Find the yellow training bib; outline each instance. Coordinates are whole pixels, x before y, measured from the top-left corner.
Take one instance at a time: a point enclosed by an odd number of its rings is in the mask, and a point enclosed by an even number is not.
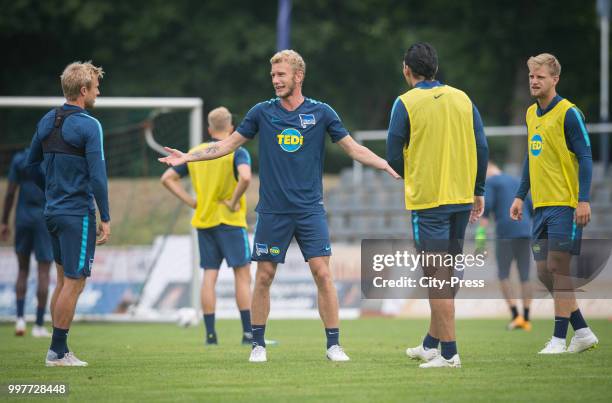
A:
[[[526,119],[528,131],[528,151],[531,192],[534,208],[549,206],[568,206],[576,208],[578,201],[578,162],[576,157],[568,148],[566,143],[564,125],[566,112],[575,105],[564,99],[542,116],[537,116],[537,103],[528,108],[526,115]]]
[[[188,163],[188,168],[192,184],[196,194],[197,204],[191,223],[193,227],[203,229],[213,227],[222,224],[246,228],[246,196],[242,195],[240,199],[240,209],[235,212],[230,211],[221,201],[231,199],[238,182],[234,175],[234,153],[213,160],[193,162]],[[189,151],[203,150],[208,147],[209,143],[204,143]]]
[[[405,188],[405,202],[407,210],[421,210],[451,204],[462,204],[473,203],[477,169],[477,159],[476,144],[473,123],[473,104],[465,93],[448,85],[427,89],[414,88],[400,96],[409,116],[410,124],[410,140],[408,146],[404,148]]]

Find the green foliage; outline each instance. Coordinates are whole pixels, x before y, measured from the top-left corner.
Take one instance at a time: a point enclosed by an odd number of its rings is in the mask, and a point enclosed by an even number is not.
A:
[[[392,101],[407,89],[400,69],[405,49],[414,41],[429,41],[437,47],[440,59],[439,77],[445,82],[465,90],[479,107],[486,125],[510,124],[524,113],[528,97],[517,98],[515,93],[528,90],[525,63],[529,56],[545,51],[557,54],[564,68],[558,91],[584,109],[588,121],[597,121],[599,35],[594,1],[578,2],[567,0],[467,1],[363,0],[357,1],[293,0],[291,46],[302,53],[308,63],[304,94],[331,104],[338,112],[349,130],[386,128]],[[4,95],[57,95],[61,93],[57,77],[65,65],[71,61],[92,59],[107,71],[101,90],[105,96],[195,96],[205,98],[205,110],[226,104],[239,121],[255,103],[273,96],[269,75],[269,59],[275,50],[276,1],[260,2],[237,0],[199,2],[194,0],[171,2],[160,0],[130,2],[113,0],[103,2],[82,0],[15,0],[3,2],[0,18],[0,41],[8,45],[3,51],[3,67],[0,71],[0,86]],[[28,142],[35,122],[0,120],[2,142]],[[336,170],[337,155],[336,147],[329,147],[328,168]]]

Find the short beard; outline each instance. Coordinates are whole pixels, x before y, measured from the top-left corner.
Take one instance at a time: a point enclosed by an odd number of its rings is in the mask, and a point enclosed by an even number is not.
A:
[[[285,99],[289,97],[294,93],[296,86],[295,82],[293,82],[290,87],[287,87],[287,93],[286,91],[285,95],[279,95],[280,98]]]

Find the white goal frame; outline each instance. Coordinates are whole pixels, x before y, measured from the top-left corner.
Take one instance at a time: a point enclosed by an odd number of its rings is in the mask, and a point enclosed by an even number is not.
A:
[[[190,149],[202,143],[203,137],[203,100],[199,98],[163,97],[101,97],[96,100],[95,109],[164,109],[165,111],[182,110],[190,110],[189,129]],[[0,108],[51,108],[60,106],[65,103],[65,98],[61,97],[27,96],[0,96]],[[191,303],[192,307],[199,309],[200,304],[199,299],[200,287],[199,280],[199,256],[197,252],[197,240],[195,230],[192,230],[191,255],[192,260]]]

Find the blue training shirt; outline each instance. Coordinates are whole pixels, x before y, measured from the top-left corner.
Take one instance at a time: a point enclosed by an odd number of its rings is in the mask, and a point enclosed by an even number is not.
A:
[[[325,135],[329,134],[334,143],[349,134],[338,115],[329,105],[306,97],[303,103],[293,111],[286,110],[281,104],[280,97],[257,104],[249,111],[237,130],[244,138],[253,139],[259,132],[259,176],[260,180],[259,201],[255,211],[262,213],[298,213],[324,211],[322,178],[324,157]]]
[[[17,153],[13,158],[9,169],[8,180],[19,186],[19,192],[15,217],[16,226],[28,226],[36,224],[40,222],[44,219],[43,214],[45,203],[45,197],[44,193],[37,183],[39,183],[42,172],[40,166],[28,166],[27,162],[29,150],[28,148]]]
[[[45,177],[45,192],[46,200],[45,215],[51,216],[60,215],[76,215],[95,214],[94,198],[100,212],[100,219],[105,222],[110,220],[108,196],[108,185],[103,146],[103,132],[101,124],[85,110],[77,106],[65,104],[61,107],[66,110],[77,109],[79,113],[72,114],[65,119],[61,133],[64,140],[75,147],[85,149],[85,157],[59,153],[43,153],[42,141],[51,134],[56,113],[54,109],[48,112],[39,122],[31,144],[28,164],[41,164]]]
[[[523,208],[523,219],[520,221],[515,221],[510,218],[509,212],[519,185],[519,179],[505,173],[488,177],[485,184],[485,205],[484,216],[488,217],[493,214],[496,225],[496,235],[497,239],[506,239],[531,238],[532,203],[530,198],[526,198]]]
[[[564,123],[565,138],[567,147],[576,156],[579,166],[578,174],[579,186],[579,193],[578,198],[579,202],[588,202],[589,199],[592,175],[592,156],[590,140],[586,129],[582,112],[576,107],[571,107],[566,113]],[[516,198],[525,199],[530,187],[529,164],[527,153],[524,161],[521,181],[520,186],[516,194]],[[538,104],[536,112],[539,117],[553,109],[563,98],[557,94],[546,109],[542,110]]]

